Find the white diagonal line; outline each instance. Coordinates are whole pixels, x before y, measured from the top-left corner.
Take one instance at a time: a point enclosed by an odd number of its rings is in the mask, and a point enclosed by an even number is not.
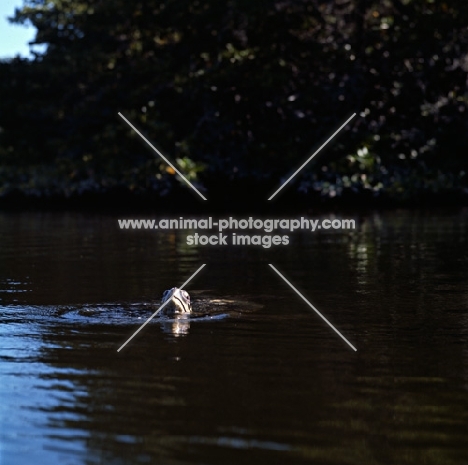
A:
[[[342,126],[333,133],[333,135],[328,138],[326,142],[325,142],[296,170],[268,199],[268,200],[272,200],[285,186],[288,183],[312,160],[314,156],[318,154],[343,128],[347,125],[356,114],[357,113],[353,113],[353,114],[346,122],[342,124]]]
[[[358,351],[332,324],[298,291],[272,264],[269,264],[269,265],[289,286],[308,304],[326,323],[345,341],[354,351]]]
[[[151,315],[138,329],[116,352],[120,352],[139,332],[158,314],[170,301],[170,298],[160,306],[158,310]],[[197,271],[190,276],[180,287],[180,289],[183,289],[195,276],[197,274],[207,265],[203,263],[203,265],[199,267]]]
[[[118,114],[137,134],[157,153],[167,164],[171,166],[178,175],[198,194],[203,200],[207,200],[195,186],[175,167],[174,164],[169,161],[157,148],[153,146],[149,140],[127,119],[124,115],[119,112]]]

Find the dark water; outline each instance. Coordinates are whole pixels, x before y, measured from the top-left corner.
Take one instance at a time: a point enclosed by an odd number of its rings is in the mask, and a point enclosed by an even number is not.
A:
[[[69,465],[86,464],[399,464],[452,465],[468,464],[468,211],[423,213],[405,211],[362,216],[357,232],[326,232],[291,235],[291,244],[266,250],[259,247],[190,247],[185,244],[185,234],[119,230],[115,216],[76,214],[0,214],[0,465],[56,463]],[[121,352],[117,350],[153,311],[164,290],[181,284],[203,263],[208,264],[186,288],[195,300],[212,307],[213,318],[195,319],[180,332],[171,322],[152,321]],[[267,265],[272,263],[359,349],[354,353]]]

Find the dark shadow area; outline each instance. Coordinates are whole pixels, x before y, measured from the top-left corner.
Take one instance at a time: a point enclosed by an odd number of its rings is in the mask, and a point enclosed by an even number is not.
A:
[[[28,2],[13,15],[16,23],[28,22],[37,28],[35,43],[47,46],[46,51],[32,60],[18,59],[0,62],[0,207],[69,207],[147,205],[157,209],[167,206],[189,209],[183,182],[118,115],[120,111],[202,191],[215,209],[234,208],[253,202],[256,208],[266,208],[260,204],[354,112],[358,114],[287,187],[295,203],[358,203],[364,206],[467,202],[467,35],[468,11],[463,0],[436,2],[421,0],[375,2],[366,0],[333,1],[311,0],[273,2],[163,1],[76,1],[63,2]]]

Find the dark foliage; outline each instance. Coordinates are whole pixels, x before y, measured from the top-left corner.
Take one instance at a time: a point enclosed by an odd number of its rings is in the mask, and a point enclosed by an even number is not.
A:
[[[37,29],[36,43],[47,45],[47,51],[33,60],[15,59],[0,64],[0,191],[3,195],[16,191],[39,196],[62,195],[66,196],[117,189],[166,195],[178,182],[174,174],[117,115],[121,112],[133,122],[199,186],[207,186],[215,196],[216,188],[230,182],[276,186],[354,112],[359,113],[338,138],[303,171],[290,189],[305,193],[313,191],[332,197],[352,190],[410,200],[425,192],[461,190],[466,186],[468,131],[467,105],[468,41],[468,11],[464,0],[383,0],[287,0],[283,1],[247,0],[144,1],[108,0],[29,0],[15,13],[14,22],[31,22]]]

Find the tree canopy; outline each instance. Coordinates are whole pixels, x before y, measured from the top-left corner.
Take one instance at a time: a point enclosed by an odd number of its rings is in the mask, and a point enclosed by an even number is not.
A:
[[[31,60],[17,58],[0,63],[0,195],[16,190],[34,195],[70,195],[88,192],[101,192],[118,187],[133,191],[154,191],[164,196],[177,182],[172,169],[158,159],[118,116],[120,111],[199,185],[211,186],[213,179],[279,183],[355,111],[358,117],[300,175],[292,188],[304,192],[319,191],[326,195],[338,195],[347,189],[409,197],[422,192],[466,187],[468,130],[467,105],[468,49],[468,11],[464,0],[338,0],[227,0],[158,0],[139,1],[111,0],[28,0],[14,13],[13,22],[32,24],[37,30],[35,44],[45,44],[48,49]]]

